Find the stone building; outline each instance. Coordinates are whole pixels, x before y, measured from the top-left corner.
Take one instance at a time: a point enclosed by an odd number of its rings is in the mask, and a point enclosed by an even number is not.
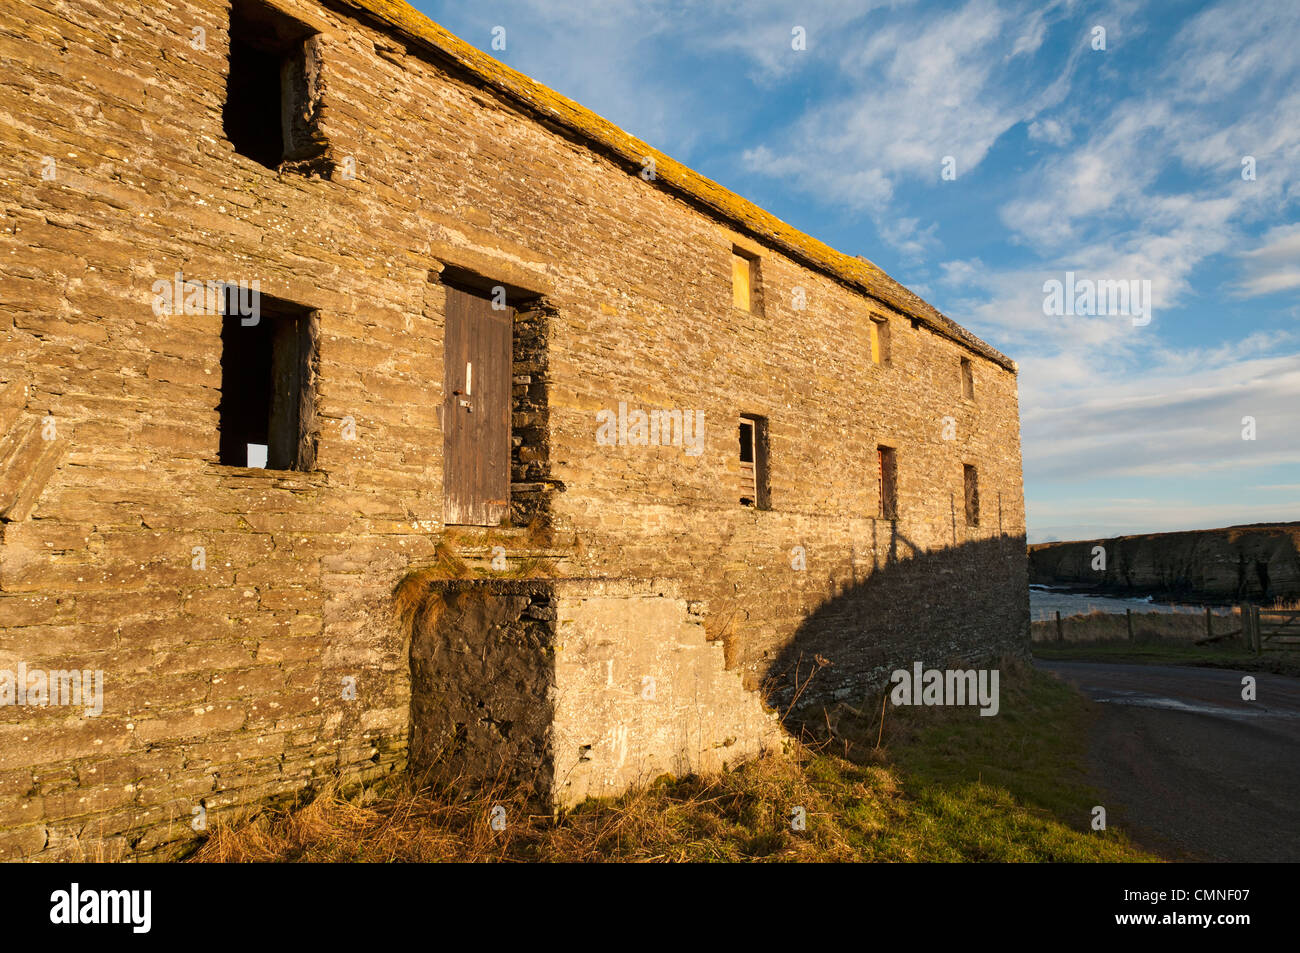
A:
[[[179,3],[20,0],[2,13],[0,277],[0,858],[166,854],[194,837],[191,822],[301,794],[328,776],[364,782],[409,765],[532,783],[557,808],[664,773],[709,770],[778,743],[777,713],[791,702],[861,698],[896,666],[1015,653],[1029,638],[1015,365],[865,261],[832,250],[389,0],[189,0]]]

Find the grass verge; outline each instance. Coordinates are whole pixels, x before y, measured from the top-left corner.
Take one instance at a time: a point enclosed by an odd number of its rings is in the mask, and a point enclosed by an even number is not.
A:
[[[1082,782],[1090,704],[1071,687],[1015,659],[1001,663],[1000,714],[982,718],[975,708],[894,708],[877,696],[859,708],[844,705],[802,712],[802,720],[787,719],[799,736],[787,754],[763,758],[716,777],[662,778],[616,799],[590,801],[556,818],[534,812],[523,797],[500,789],[469,795],[451,785],[417,790],[406,780],[346,798],[330,788],[296,811],[269,812],[238,825],[218,824],[192,859],[201,861],[1124,861],[1157,859],[1135,847],[1118,830],[1089,831],[1089,810],[1100,798]],[[496,806],[505,808],[505,829],[493,830],[490,819]],[[798,808],[806,819],[805,830],[793,829]]]
[[[1032,649],[1034,656],[1046,660],[1081,660],[1200,666],[1272,673],[1300,677],[1300,652],[1273,651],[1257,654],[1237,645],[1220,646],[1215,644],[1197,645],[1181,642],[1158,641],[1132,642],[1125,640],[1101,640],[1096,642],[1034,643]]]

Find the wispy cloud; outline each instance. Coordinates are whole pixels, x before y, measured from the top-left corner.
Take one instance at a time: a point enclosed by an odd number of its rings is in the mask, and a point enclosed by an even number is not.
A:
[[[958,178],[973,173],[1002,134],[1065,97],[1072,58],[1060,66],[1059,75],[1044,87],[1024,74],[1024,60],[1041,46],[1050,19],[1059,14],[1060,3],[1039,9],[1026,4],[1001,5],[990,0],[969,0],[955,11],[932,11],[894,20],[872,30],[863,43],[840,58],[836,79],[847,92],[813,103],[781,141],[755,146],[744,153],[745,166],[755,174],[783,179],[795,188],[824,201],[871,214],[883,238],[912,256],[937,245],[932,225],[897,213],[890,203],[900,183],[940,183],[946,158]]]
[[[1259,246],[1239,254],[1243,264],[1244,276],[1235,287],[1242,297],[1251,297],[1300,288],[1300,224],[1286,226],[1277,226],[1268,231]]]
[[[1160,501],[1116,501],[1105,498],[1094,499],[1078,498],[1067,503],[1030,499],[1026,505],[1034,527],[1030,534],[1030,542],[1113,537],[1141,532],[1163,532],[1193,529],[1212,529],[1235,525],[1275,522],[1279,520],[1279,506],[1273,501],[1229,500],[1191,504],[1175,499]],[[1300,507],[1300,496],[1291,501],[1292,514]]]

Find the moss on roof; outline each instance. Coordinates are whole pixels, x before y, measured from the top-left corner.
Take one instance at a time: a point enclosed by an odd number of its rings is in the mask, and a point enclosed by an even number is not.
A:
[[[879,267],[864,258],[847,255],[798,230],[750,202],[637,139],[596,114],[508,66],[458,38],[401,0],[333,0],[332,5],[353,9],[442,62],[459,68],[490,88],[624,163],[630,170],[639,173],[647,157],[653,158],[657,184],[671,189],[726,222],[896,310],[1015,373],[1016,363],[985,343],[894,280]]]

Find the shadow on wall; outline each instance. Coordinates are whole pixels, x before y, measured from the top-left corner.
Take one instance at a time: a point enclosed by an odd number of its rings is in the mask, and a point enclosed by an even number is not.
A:
[[[1003,535],[920,553],[894,527],[885,563],[860,582],[849,584],[806,617],[788,646],[774,658],[764,674],[764,692],[768,704],[784,711],[797,696],[798,704],[855,701],[885,685],[892,671],[920,661],[928,667],[951,667],[1028,653],[1030,636],[1025,536]],[[910,557],[899,557],[899,551],[916,553]]]

